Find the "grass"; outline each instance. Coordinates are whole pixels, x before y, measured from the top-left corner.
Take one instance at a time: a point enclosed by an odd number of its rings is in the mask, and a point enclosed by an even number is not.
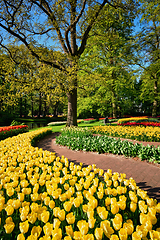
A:
[[[88,128],[96,126],[102,126],[106,125],[101,121],[89,122],[88,123],[85,121],[86,122],[78,123],[78,127],[82,128],[87,127],[85,128],[89,127]],[[52,132],[61,132],[62,130],[66,125],[64,124],[62,125],[58,125],[60,126],[56,125],[52,126],[40,127],[43,128],[51,128],[52,130]],[[117,124],[118,123],[113,123],[115,122],[111,123],[112,126],[116,126]],[[156,121],[156,119],[152,118],[148,120],[152,121]],[[30,130],[31,131],[36,130],[41,128],[35,128]],[[107,125],[109,125],[108,123]]]
[[[78,127],[89,127],[100,126],[104,126],[104,123],[97,121],[96,122],[90,123],[78,123]],[[51,126],[41,127],[42,128],[51,128],[52,130],[52,132],[61,132],[62,130],[66,125],[64,124],[62,125],[58,125],[60,126],[56,125],[52,126],[51,124]],[[28,131],[32,131],[40,129],[41,128],[33,128],[35,129],[31,129]]]

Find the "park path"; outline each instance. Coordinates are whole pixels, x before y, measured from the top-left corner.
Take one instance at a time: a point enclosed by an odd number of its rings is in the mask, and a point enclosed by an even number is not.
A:
[[[157,199],[158,202],[160,202],[160,166],[155,164],[151,164],[145,161],[141,161],[137,158],[127,158],[124,156],[109,154],[100,154],[93,152],[75,151],[71,150],[66,147],[57,145],[55,141],[56,141],[56,133],[54,133],[41,140],[37,145],[40,148],[56,153],[56,155],[61,157],[63,155],[71,161],[77,163],[81,162],[85,165],[89,165],[96,164],[97,167],[102,169],[106,171],[110,169],[114,172],[125,173],[127,179],[131,177],[134,179],[139,187],[144,190],[147,191],[149,196]]]

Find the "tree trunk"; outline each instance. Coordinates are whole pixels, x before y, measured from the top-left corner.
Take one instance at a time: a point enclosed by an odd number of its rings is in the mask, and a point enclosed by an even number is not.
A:
[[[115,89],[114,91],[114,86],[112,86],[112,110],[113,118],[116,118],[117,112],[116,100]]]
[[[31,114],[33,119],[34,112],[33,101],[33,96],[31,92]]]
[[[74,88],[74,89],[67,93],[68,101],[68,109],[67,122],[67,126],[77,126],[77,88]]]
[[[21,119],[22,116],[22,97],[20,97],[19,102],[19,115]]]
[[[115,99],[116,98],[112,97],[112,108],[113,118],[116,118],[116,104]]]
[[[158,93],[157,86],[157,80],[155,80],[154,85],[154,98],[152,112],[152,117],[156,117],[157,115],[157,104],[158,106],[157,97]]]
[[[42,113],[42,96],[40,91],[39,96],[39,106],[38,117],[40,117]]]

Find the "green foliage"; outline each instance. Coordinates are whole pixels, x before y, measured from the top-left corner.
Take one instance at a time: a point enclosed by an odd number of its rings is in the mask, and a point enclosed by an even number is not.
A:
[[[133,12],[126,13],[123,9],[114,9],[107,6],[103,9],[103,15],[101,15],[100,20],[94,27],[88,40],[88,44],[83,54],[80,59],[80,64],[79,81],[80,89],[78,92],[78,116],[82,117],[87,114],[90,116],[97,116],[95,115],[104,116],[108,115],[110,116],[114,115],[114,117],[129,113],[131,114],[136,108],[136,102],[133,104],[136,98],[135,83],[135,79],[129,67],[130,59],[132,55],[131,47],[130,43],[134,16]]]
[[[159,96],[160,90],[159,92],[160,86],[160,42],[159,38],[160,32],[160,17],[159,13],[160,5],[159,1],[155,0],[149,1],[140,0],[140,6],[139,11],[141,24],[140,27],[141,27],[135,39],[136,39],[137,48],[136,55],[136,63],[140,66],[141,70],[141,76],[140,80],[142,81],[141,88],[141,93],[140,98],[145,106],[144,105],[145,110],[148,106],[146,108],[146,104],[151,105],[150,112],[152,112],[152,116],[155,117],[160,109],[159,108],[160,97]]]
[[[10,125],[14,117],[13,114],[12,114],[7,111],[0,111],[0,126],[6,126]]]
[[[10,125],[10,126],[23,125],[25,124],[20,122],[19,122],[15,120],[13,120]]]

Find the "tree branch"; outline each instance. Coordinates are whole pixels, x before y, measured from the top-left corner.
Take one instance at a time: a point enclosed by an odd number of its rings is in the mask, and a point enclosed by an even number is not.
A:
[[[31,2],[38,6],[50,19],[52,22],[53,26],[54,26],[58,36],[58,38],[65,53],[68,54],[69,54],[68,50],[64,42],[64,40],[62,36],[61,32],[56,19],[55,16],[49,6],[47,2],[45,1],[47,0],[38,0],[40,1],[40,5],[36,0],[31,0]]]
[[[65,32],[65,37],[67,45],[68,48],[70,53],[72,54],[71,47],[69,41],[68,35],[72,28],[75,27],[83,13],[85,8],[86,2],[86,0],[83,0],[83,3],[82,8],[79,14],[76,18],[74,22],[68,26],[68,27]]]
[[[33,49],[30,45],[26,40],[26,39],[21,36],[13,31],[13,30],[10,29],[12,28],[4,26],[1,22],[0,24],[0,28],[1,27],[14,36],[23,42],[28,49],[34,57],[35,57],[40,61],[53,67],[62,71],[66,71],[66,69],[61,66],[54,63],[50,61],[42,59]]]
[[[78,55],[80,56],[83,52],[85,48],[87,41],[89,33],[92,27],[98,16],[100,12],[103,8],[107,2],[107,0],[104,0],[102,4],[101,4],[99,8],[96,12],[92,19],[91,19],[90,23],[87,28],[82,38],[81,46],[80,47],[78,51]]]

